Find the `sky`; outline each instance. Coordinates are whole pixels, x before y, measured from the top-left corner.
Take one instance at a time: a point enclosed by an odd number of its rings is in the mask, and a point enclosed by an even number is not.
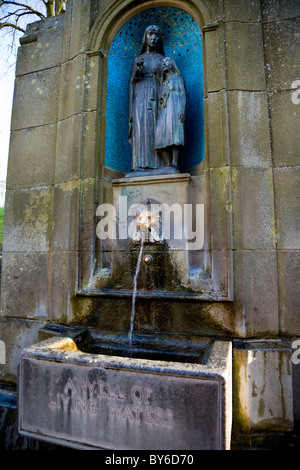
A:
[[[22,32],[14,31],[5,28],[0,31],[0,208],[4,203],[4,193],[3,184],[6,180],[9,149],[11,117],[15,76],[15,67],[17,52],[19,45],[19,39],[23,34]],[[21,17],[18,24],[25,29],[28,22],[36,21],[40,18],[34,15],[25,16]],[[39,8],[42,11],[44,7],[41,0],[23,0],[22,3],[30,6]],[[15,6],[6,5],[1,7],[1,18],[13,9],[14,10]]]
[[[9,147],[11,116],[15,74],[15,66],[17,54],[17,50],[19,46],[19,39],[24,33],[11,29],[3,28],[0,32],[0,182],[6,180],[7,166]],[[4,6],[0,9],[1,18],[16,7]],[[25,27],[25,16],[21,25],[19,21],[19,26]],[[29,5],[32,0],[27,0]]]
[[[15,72],[15,67],[17,52],[19,45],[19,38],[25,33],[14,30],[9,30],[6,28],[0,30],[0,182],[6,180],[7,166],[9,146],[10,130],[11,116],[13,96]],[[42,0],[22,0],[22,4],[24,4],[37,9],[44,13],[45,8]],[[27,23],[39,20],[36,15],[23,15],[19,20],[18,25],[25,29]],[[1,17],[4,17],[6,14],[16,10],[16,6],[7,5],[3,5],[0,11]],[[14,23],[14,16],[9,20]],[[19,12],[23,9],[19,8]]]
[[[9,146],[10,131],[11,113],[13,96],[14,78],[14,68],[5,77],[1,77],[0,82],[0,104],[1,102],[0,111],[0,174],[0,181],[6,180],[7,165]]]
[[[1,31],[0,38],[0,207],[3,207],[5,202],[5,184],[7,171],[8,157],[9,152],[10,130],[12,106],[15,75],[16,52],[18,43],[18,37],[14,38],[16,39],[14,48],[12,50],[12,36]]]
[[[15,70],[15,60],[14,56],[9,57],[8,44],[8,36],[0,36],[1,44],[1,53],[3,50],[3,45],[5,50],[4,54],[0,53],[0,181],[6,180],[7,165],[9,145],[11,115],[13,95]],[[6,47],[4,46],[4,42],[6,43]]]

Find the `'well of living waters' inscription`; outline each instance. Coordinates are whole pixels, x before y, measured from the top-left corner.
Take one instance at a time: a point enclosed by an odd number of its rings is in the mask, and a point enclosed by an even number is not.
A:
[[[21,361],[20,378],[20,395],[19,430],[21,434],[79,448],[134,449],[225,449],[228,431],[227,415],[230,410],[230,366],[231,344],[227,342],[216,342],[212,348],[208,363],[204,364],[173,363],[88,354],[77,351],[64,351],[52,348],[67,341],[73,341],[68,338],[49,340],[24,350]]]

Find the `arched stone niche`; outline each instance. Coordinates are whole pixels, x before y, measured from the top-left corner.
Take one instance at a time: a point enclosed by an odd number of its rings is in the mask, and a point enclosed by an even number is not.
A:
[[[188,100],[186,119],[186,145],[181,157],[180,166],[181,170],[192,168],[201,162],[204,157],[204,113],[202,43],[201,31],[193,16],[181,9],[167,6],[159,6],[141,12],[132,17],[118,32],[114,38],[109,51],[108,60],[106,109],[105,156],[105,166],[117,170],[127,172],[131,170],[131,150],[128,140],[128,86],[133,59],[140,54],[143,34],[149,24],[155,24],[160,27],[164,35],[164,45],[165,55],[174,59],[184,79],[189,99]]]
[[[203,30],[216,27],[216,15],[213,10],[211,3],[206,0],[198,1],[164,1],[154,0],[150,6],[148,1],[136,2],[126,0],[115,4],[101,15],[91,29],[89,58],[94,62],[97,55],[99,59],[97,107],[102,116],[99,120],[97,130],[97,140],[98,144],[95,157],[99,161],[99,171],[109,177],[110,171],[106,172],[104,168],[124,172],[130,170],[130,147],[128,141],[128,96],[129,76],[133,60],[139,52],[144,26],[153,23],[158,23],[161,27],[165,36],[164,41],[165,53],[174,58],[186,82],[190,98],[187,113],[187,131],[191,146],[186,148],[185,153],[181,161],[181,169],[190,169],[198,165],[204,158],[206,149],[204,130],[204,98],[206,91],[206,78],[203,72],[205,68],[205,53]],[[116,152],[121,153],[119,162],[116,161]],[[130,43],[131,34],[134,34],[134,39]],[[112,117],[107,116],[109,112],[113,113]],[[129,33],[129,28],[135,31]],[[119,67],[115,72],[114,67]],[[117,117],[116,107],[119,114]],[[192,39],[192,44],[188,44]]]
[[[181,164],[181,170],[188,170],[191,175],[190,202],[205,205],[205,240],[203,249],[189,254],[190,273],[203,270],[204,276],[200,281],[201,298],[211,300],[228,300],[232,299],[231,242],[231,214],[227,204],[230,199],[230,175],[229,166],[227,108],[225,74],[225,47],[222,27],[209,1],[168,1],[138,2],[128,1],[116,3],[101,14],[91,30],[89,49],[86,55],[86,73],[93,74],[94,92],[86,91],[85,104],[97,109],[97,119],[95,123],[95,140],[89,152],[83,152],[94,172],[95,184],[93,194],[87,197],[83,189],[81,200],[80,242],[79,246],[80,256],[78,283],[78,292],[88,294],[92,288],[93,294],[98,292],[97,284],[100,272],[110,267],[111,262],[112,244],[109,240],[99,241],[96,236],[96,209],[99,204],[112,202],[112,180],[123,176],[130,168],[130,147],[127,139],[128,121],[127,91],[129,83],[125,86],[132,62],[141,44],[140,36],[145,26],[137,27],[137,23],[164,23],[164,42],[166,55],[176,55],[176,60],[193,95],[195,83],[200,87],[196,90],[198,95],[195,105],[198,113],[191,127],[194,150],[186,157],[187,165]],[[187,41],[178,41],[184,30],[175,30],[177,19],[183,24],[194,29],[194,45],[201,40],[202,44],[197,44],[197,56],[190,53]],[[188,74],[192,59],[197,72],[190,81]],[[116,82],[123,66],[127,69],[122,74],[122,84]],[[122,122],[121,126],[115,125],[114,120],[117,115]],[[120,132],[115,143],[114,134],[117,128]],[[113,116],[107,116],[116,108],[118,112]],[[216,145],[216,131],[221,138]],[[193,120],[193,102],[190,109]],[[133,34],[130,28],[137,28]],[[124,58],[124,64],[117,64]],[[119,152],[118,145],[122,147]]]

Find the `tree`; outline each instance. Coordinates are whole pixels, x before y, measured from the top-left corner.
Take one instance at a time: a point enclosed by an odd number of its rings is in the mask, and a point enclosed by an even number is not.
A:
[[[0,0],[0,52],[1,56],[0,61],[0,78],[7,73],[9,69],[15,65],[15,60],[18,43],[18,40],[25,32],[27,24],[40,20],[45,20],[46,18],[58,15],[64,11],[67,0]]]
[[[60,14],[63,10],[64,5],[67,0],[28,0],[12,1],[0,0],[0,30],[7,29],[11,31],[18,31],[25,32],[26,24],[32,21],[40,20]]]

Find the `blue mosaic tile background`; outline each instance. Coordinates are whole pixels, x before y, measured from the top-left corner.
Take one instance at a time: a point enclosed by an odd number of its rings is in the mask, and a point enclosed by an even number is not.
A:
[[[135,57],[140,54],[142,40],[145,28],[152,23],[160,27],[164,35],[164,47],[165,55],[173,58],[184,78],[189,98],[187,107],[186,124],[186,145],[181,158],[180,168],[189,169],[202,161],[204,157],[204,120],[203,87],[202,44],[200,29],[193,17],[181,9],[170,7],[157,7],[142,12],[132,18],[120,29],[114,39],[109,52],[108,67],[107,99],[106,118],[106,139],[105,166],[122,171],[131,171],[131,149],[128,139],[128,112],[129,104],[128,99],[129,81],[132,64]]]

